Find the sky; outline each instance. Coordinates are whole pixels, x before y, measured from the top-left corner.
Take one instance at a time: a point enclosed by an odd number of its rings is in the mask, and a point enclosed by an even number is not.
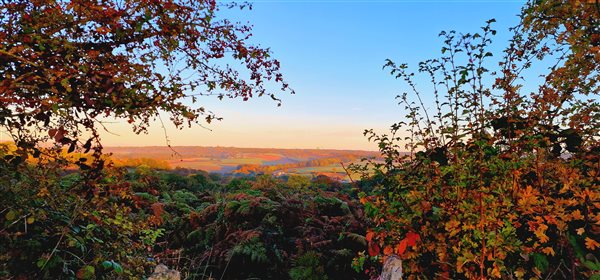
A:
[[[221,16],[253,26],[251,42],[271,49],[273,56],[280,61],[285,78],[296,91],[295,95],[284,93],[277,95],[284,102],[280,108],[269,98],[255,98],[248,101],[225,99],[221,101],[213,97],[201,99],[201,104],[224,119],[207,125],[178,130],[167,124],[165,128],[171,145],[180,146],[186,145],[280,148],[319,148],[377,150],[377,146],[362,135],[369,128],[384,134],[390,125],[403,119],[404,112],[394,98],[402,92],[402,84],[381,68],[387,58],[416,67],[419,61],[438,56],[442,45],[438,33],[443,30],[455,30],[459,32],[477,32],[487,19],[496,18],[494,28],[499,31],[490,50],[499,56],[510,36],[508,28],[517,24],[519,10],[525,1],[463,1],[444,0],[430,1],[377,0],[367,1],[258,0],[249,2],[253,4],[252,10],[226,11]],[[104,146],[165,146],[165,134],[159,122],[153,124],[148,134],[135,135],[123,121],[107,124],[111,133],[102,134]],[[425,80],[417,80],[418,84],[425,84]]]

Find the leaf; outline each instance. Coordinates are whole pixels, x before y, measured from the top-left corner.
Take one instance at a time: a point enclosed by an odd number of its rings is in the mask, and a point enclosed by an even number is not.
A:
[[[407,245],[408,243],[406,239],[403,239],[396,247],[396,254],[401,255],[406,251]]]
[[[71,92],[72,90],[70,83],[68,78],[65,78],[61,80],[60,84],[65,88],[67,92]]]
[[[365,237],[365,238],[367,242],[371,242],[372,241],[375,234],[373,231],[368,231]]]
[[[11,210],[5,214],[5,217],[7,221],[12,221],[16,219],[18,214],[18,212],[14,210]]]
[[[122,273],[123,271],[123,269],[121,265],[113,261],[113,268],[116,273]]]
[[[583,260],[583,264],[587,267],[592,270],[596,270],[596,271],[600,270],[600,263],[596,262],[593,262],[589,260],[585,260],[584,262]]]
[[[383,251],[384,255],[387,256],[392,254],[393,253],[393,249],[392,247],[388,245],[388,246],[385,247]]]
[[[407,233],[405,240],[407,240],[407,245],[410,246],[414,246],[416,245],[416,241],[419,241],[420,239],[420,235],[413,232],[408,232],[410,233]]]
[[[545,247],[542,251],[544,254],[554,256],[555,254],[555,252],[552,247]]]
[[[368,248],[368,252],[370,256],[376,256],[380,254],[380,249],[378,245],[372,242],[369,242]]]
[[[91,279],[95,277],[95,268],[92,266],[88,265],[83,267],[77,271],[76,276],[79,279]]]
[[[90,151],[91,147],[92,138],[91,138],[86,141],[86,143],[81,147],[84,149],[84,153],[88,153]]]
[[[76,143],[74,142],[72,142],[69,147],[67,152],[70,153],[74,152],[76,147]]]
[[[549,265],[549,263],[546,256],[538,253],[535,253],[531,256],[533,256],[534,263],[537,268],[542,272],[546,271]]]
[[[58,131],[57,129],[49,129],[48,133],[50,137],[53,137],[54,139],[54,137]]]
[[[600,243],[588,237],[586,237],[585,240],[585,245],[587,249],[592,250],[592,251],[598,249],[596,248],[600,248]]]
[[[103,261],[101,264],[103,268],[108,270],[111,269],[115,271],[117,273],[122,273],[123,271],[123,270],[122,266],[118,263],[112,260],[105,260],[107,261]]]
[[[106,260],[105,262],[104,260],[101,264],[104,269],[107,269],[112,268],[113,264],[112,266],[112,261]]]

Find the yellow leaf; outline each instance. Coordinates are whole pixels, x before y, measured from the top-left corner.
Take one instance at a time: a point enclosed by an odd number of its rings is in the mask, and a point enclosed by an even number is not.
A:
[[[576,232],[578,235],[582,235],[585,231],[586,230],[582,227],[583,228],[578,228],[576,231]]]
[[[493,268],[491,274],[493,277],[497,278],[501,278],[501,275],[500,270],[496,263],[494,263]]]
[[[46,187],[44,187],[38,192],[37,196],[43,197],[44,196],[49,196],[50,194],[50,193]]]
[[[551,255],[554,256],[555,254],[555,252],[552,247],[547,247],[543,249],[542,248],[542,252],[547,255]]]
[[[576,210],[571,214],[573,219],[576,220],[583,220],[584,218],[585,217],[581,214],[580,210]]]
[[[5,214],[5,217],[7,221],[12,221],[16,219],[18,214],[17,211],[13,210],[11,210]]]
[[[586,248],[587,248],[591,250],[596,250],[594,249],[600,248],[600,243],[588,237],[585,238],[585,242]]]
[[[534,232],[535,236],[539,239],[541,243],[545,243],[545,242],[549,241],[549,238],[545,233],[548,226],[544,224],[540,224],[536,230]]]
[[[514,273],[517,278],[520,279],[525,275],[525,271],[521,268],[517,269]]]

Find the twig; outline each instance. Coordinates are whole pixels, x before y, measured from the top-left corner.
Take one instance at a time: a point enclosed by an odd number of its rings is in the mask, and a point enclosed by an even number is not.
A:
[[[350,173],[341,160],[340,163],[342,167],[346,173],[351,182],[354,184],[355,182],[352,178]]]
[[[58,247],[65,235],[66,231],[63,230],[63,232],[60,237],[58,241],[54,247],[52,251],[45,261],[41,268],[39,269],[43,271],[43,270],[53,255],[57,250]]]

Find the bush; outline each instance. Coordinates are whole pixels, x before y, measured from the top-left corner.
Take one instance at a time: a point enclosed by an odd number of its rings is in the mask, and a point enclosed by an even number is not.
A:
[[[495,32],[491,27],[492,19],[479,33],[458,35],[454,32],[443,32],[444,44],[441,57],[419,63],[419,72],[431,79],[436,111],[429,112],[406,64],[397,65],[389,60],[386,66],[395,77],[404,81],[413,95],[405,94],[398,97],[407,111],[407,121],[392,125],[391,135],[378,135],[369,130],[364,133],[377,143],[385,160],[354,168],[363,171],[372,167],[374,173],[364,173],[364,184],[373,190],[360,194],[366,213],[373,223],[366,236],[370,258],[379,261],[392,254],[401,255],[407,278],[472,279],[494,278],[511,279],[550,278],[597,279],[600,268],[598,256],[600,233],[599,174],[600,146],[598,142],[600,107],[597,100],[585,100],[589,95],[598,96],[597,88],[599,57],[582,48],[597,49],[582,32],[575,34],[573,21],[598,14],[593,5],[571,2],[562,5],[548,5],[551,1],[535,1],[525,6],[522,25],[518,26],[497,72],[486,69],[487,58],[493,56],[487,49]],[[565,51],[545,78],[537,93],[522,93],[519,77],[537,60],[555,60],[557,51]],[[581,55],[587,55],[596,64],[580,63]],[[563,35],[556,37],[538,36],[551,30]],[[545,22],[551,13],[558,13],[552,26]],[[538,9],[544,9],[544,17],[535,18]],[[355,265],[360,266],[366,257],[357,257]],[[404,154],[400,141],[407,145]],[[582,31],[593,27],[578,26]],[[551,29],[562,24],[567,28]]]

